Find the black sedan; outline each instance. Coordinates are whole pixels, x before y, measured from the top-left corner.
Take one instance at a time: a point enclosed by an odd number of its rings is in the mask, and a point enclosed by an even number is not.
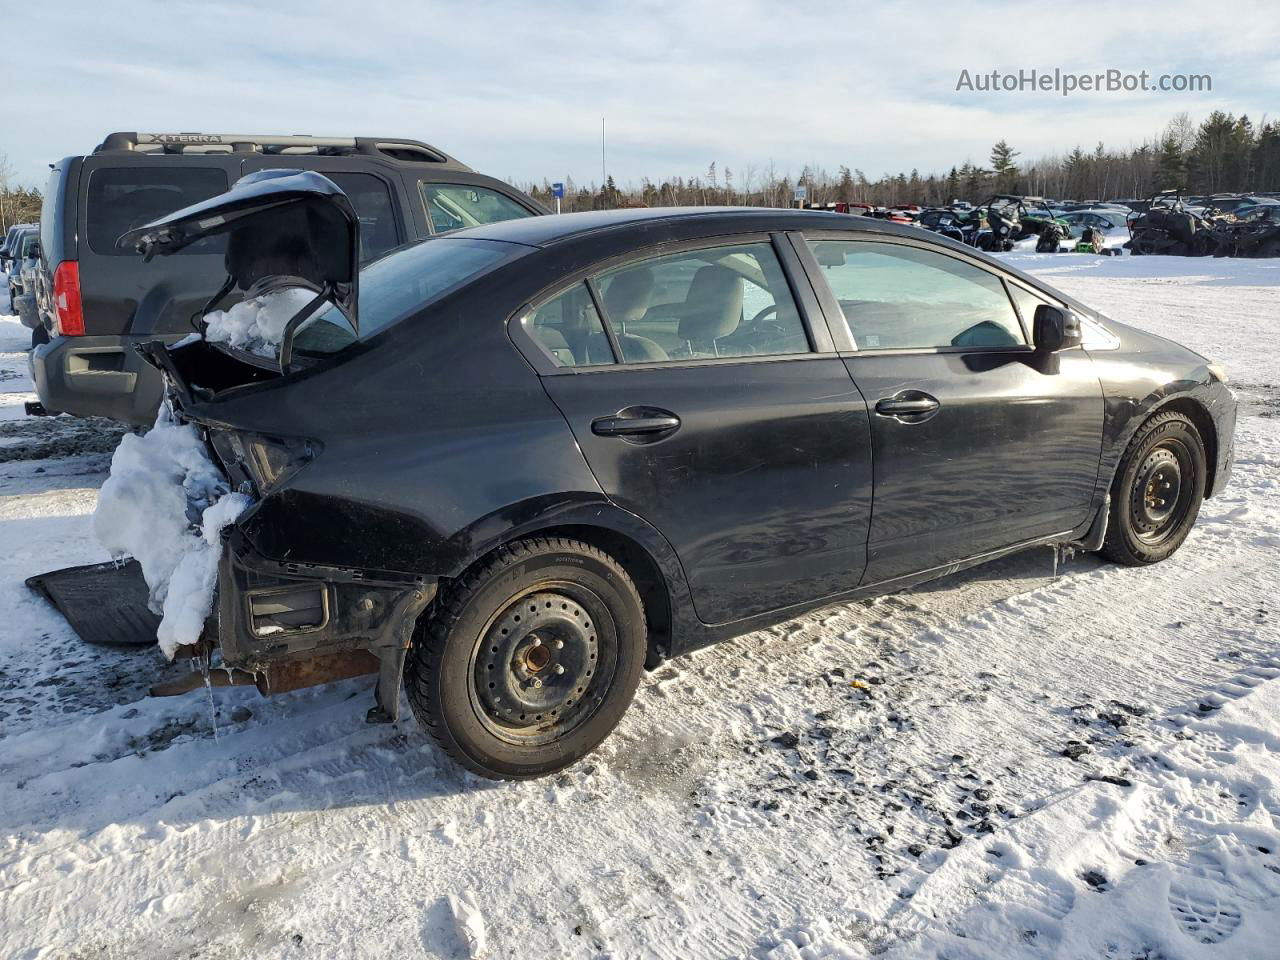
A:
[[[624,714],[644,666],[824,605],[891,591],[1038,544],[1071,544],[1129,565],[1164,560],[1186,539],[1202,503],[1229,480],[1236,405],[1220,368],[1181,346],[1101,316],[1038,280],[960,244],[888,222],[815,212],[751,209],[644,209],[529,218],[456,232],[399,250],[357,272],[359,224],[340,191],[318,174],[265,176],[128,235],[147,255],[169,253],[212,233],[227,233],[228,293],[256,294],[285,284],[314,289],[315,299],[289,322],[275,357],[205,340],[147,352],[166,373],[176,414],[202,428],[231,488],[249,492],[255,502],[224,535],[215,632],[223,666],[251,672],[273,690],[359,672],[378,672],[376,720],[396,717],[402,680],[419,721],[457,762],[484,776],[523,779],[562,769],[597,747]]]

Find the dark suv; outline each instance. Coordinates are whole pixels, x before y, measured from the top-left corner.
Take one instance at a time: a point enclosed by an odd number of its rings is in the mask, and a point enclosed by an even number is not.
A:
[[[134,249],[116,243],[124,232],[224,191],[242,176],[260,169],[297,167],[322,172],[346,192],[360,220],[360,259],[365,263],[398,246],[446,231],[548,212],[534,200],[508,184],[476,172],[433,146],[399,138],[330,138],[187,133],[179,134],[113,133],[90,155],[68,157],[53,165],[42,209],[39,278],[41,325],[34,331],[31,367],[43,412],[106,417],[133,423],[152,423],[162,392],[161,378],[132,348],[136,342],[159,339],[171,344],[192,332],[191,319],[217,290],[226,274],[224,239],[213,238],[148,267]]]

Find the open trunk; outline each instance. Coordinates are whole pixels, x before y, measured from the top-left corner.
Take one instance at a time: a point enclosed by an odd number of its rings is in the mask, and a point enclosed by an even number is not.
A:
[[[293,336],[323,309],[339,314],[354,339],[359,329],[357,310],[359,222],[345,194],[328,179],[312,171],[266,170],[242,178],[228,192],[176,212],[121,237],[148,257],[170,255],[205,237],[225,233],[227,278],[195,323],[200,334],[168,347],[157,339],[138,348],[163,373],[174,421],[195,426],[206,444],[212,464],[226,477],[225,489],[248,498],[251,504],[241,516],[248,518],[262,501],[287,489],[289,480],[322,453],[317,440],[273,435],[229,421],[221,400],[274,380],[313,361],[292,353]],[[400,675],[414,623],[436,592],[433,577],[273,559],[260,553],[238,523],[229,524],[218,535],[216,598],[196,655],[206,658],[217,646],[226,682],[255,682],[265,694],[365,673],[378,672],[377,718],[392,719],[397,715]],[[239,290],[248,301],[300,289],[307,293],[290,301],[288,321],[278,325],[276,352],[214,341],[207,321],[225,296]],[[167,692],[184,692],[180,684]]]

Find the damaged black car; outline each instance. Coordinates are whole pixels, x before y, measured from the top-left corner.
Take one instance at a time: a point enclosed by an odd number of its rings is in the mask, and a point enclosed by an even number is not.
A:
[[[623,210],[534,218],[468,229],[400,249],[358,270],[358,223],[340,189],[317,173],[263,171],[208,200],[125,235],[147,256],[167,255],[212,234],[226,234],[227,285],[248,303],[292,290],[287,321],[224,329],[216,297],[195,321],[199,337],[144,349],[167,378],[169,416],[198,430],[230,489],[249,505],[219,532],[215,606],[197,646],[218,672],[272,692],[357,674],[377,674],[374,721],[397,718],[402,685],[419,723],[460,765],[490,778],[532,778],[564,768],[596,748],[624,715],[645,666],[831,603],[892,591],[1038,544],[1071,544],[1137,566],[1169,557],[1189,535],[1202,499],[1223,489],[1230,470],[1236,404],[1220,368],[1185,348],[1114,321],[968,246],[887,222],[808,211],[716,208]]]

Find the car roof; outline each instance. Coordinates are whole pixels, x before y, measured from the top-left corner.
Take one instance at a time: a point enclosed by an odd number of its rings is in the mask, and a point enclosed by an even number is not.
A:
[[[748,207],[674,207],[670,208],[642,208],[584,212],[509,220],[452,232],[451,237],[503,241],[537,247],[544,247],[598,233],[650,227],[658,233],[661,224],[678,225],[685,231],[702,226],[710,237],[718,231],[747,233],[788,230],[852,230],[917,237],[923,236],[919,228],[894,224],[886,221],[830,211]]]

